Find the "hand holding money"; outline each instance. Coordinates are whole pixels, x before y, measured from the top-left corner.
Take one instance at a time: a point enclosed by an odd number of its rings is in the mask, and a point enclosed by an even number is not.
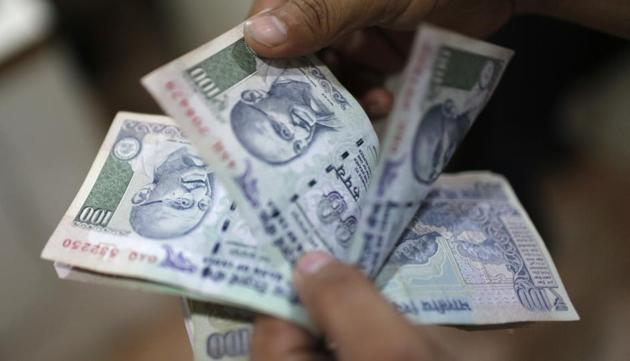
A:
[[[434,182],[492,92],[510,56],[510,51],[425,25],[416,40],[406,76],[378,164],[379,142],[362,109],[319,61],[310,57],[281,61],[260,60],[246,48],[240,25],[216,40],[151,74],[143,81],[167,111],[180,120],[177,126],[169,118],[127,113],[118,115],[82,188],[42,254],[56,262],[63,278],[94,279],[94,273],[118,276],[116,283],[183,294],[193,298],[240,306],[308,325],[309,321],[292,286],[291,271],[299,256],[310,250],[325,250],[341,259],[358,262],[404,316],[421,323],[482,324],[577,317],[550,261],[543,244],[504,179],[484,173],[441,178]],[[416,214],[421,203],[434,205]],[[490,288],[503,295],[488,298]],[[495,254],[490,260],[477,255]]]
[[[441,176],[444,167],[493,92],[511,56],[511,51],[424,24],[415,40],[388,128],[380,142],[360,105],[317,58],[310,56],[282,60],[260,59],[245,45],[242,24],[211,42],[148,75],[142,82],[173,118],[129,113],[118,114],[80,191],[43,251],[43,257],[55,261],[59,277],[177,294],[267,314],[297,323],[315,332],[338,332],[317,310],[321,292],[293,286],[309,278],[292,269],[305,266],[299,258],[310,251],[324,251],[348,263],[356,263],[376,284],[372,286],[354,270],[347,280],[376,305],[396,327],[407,328],[405,318],[414,323],[476,325],[542,320],[574,320],[578,317],[539,235],[503,177],[483,172]],[[247,343],[242,322],[214,322],[223,318],[192,313],[191,336],[197,355],[243,357]],[[321,258],[308,268],[326,273]],[[333,316],[337,311],[328,298],[326,309]],[[323,281],[333,286],[340,280],[324,277]],[[372,297],[377,288],[386,298]]]
[[[447,351],[424,334],[422,330],[415,328],[380,295],[377,288],[358,270],[340,262],[326,252],[314,252],[305,256],[297,263],[294,275],[295,284],[301,299],[308,313],[329,344],[334,345],[334,359],[342,361],[359,360],[371,361],[386,360],[438,360],[447,359]],[[255,360],[314,360],[319,359],[328,353],[311,333],[293,324],[261,315],[256,321],[251,350]]]
[[[384,86],[385,79],[401,71],[413,46],[413,32],[421,21],[427,21],[476,36],[485,36],[499,27],[510,15],[512,10],[508,1],[460,1],[438,2],[433,0],[387,1],[343,0],[294,2],[285,0],[256,0],[249,14],[254,16],[246,23],[245,38],[251,48],[257,53],[265,57],[279,58],[305,54],[323,49],[321,58],[352,93],[372,119],[387,117],[393,106],[393,93]]]
[[[355,31],[375,25],[384,29],[407,30],[415,30],[420,22],[427,21],[467,34],[484,36],[494,31],[507,20],[515,9],[509,1],[495,1],[461,0],[444,2],[432,0],[395,0],[391,1],[369,0],[305,0],[299,1],[277,0],[256,0],[250,13],[258,15],[248,21],[245,30],[245,38],[257,54],[266,57],[287,57],[311,54]]]

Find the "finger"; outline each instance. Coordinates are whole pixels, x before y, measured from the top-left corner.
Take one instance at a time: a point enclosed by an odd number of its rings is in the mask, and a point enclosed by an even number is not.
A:
[[[363,94],[358,100],[370,118],[374,120],[380,119],[386,117],[391,111],[393,107],[394,98],[391,92],[383,88],[372,88]]]
[[[381,30],[375,27],[356,31],[345,37],[334,42],[331,47],[342,55],[344,60],[365,66],[377,71],[389,74],[400,71],[404,66],[406,58],[394,45],[387,35]]]
[[[336,260],[329,254],[322,252],[314,252],[306,255],[299,260],[294,273],[295,284],[301,300],[315,324],[336,347],[336,355],[340,361],[357,360],[367,361],[386,360],[412,360],[423,354],[422,341],[417,339],[413,327],[381,296],[373,285],[360,271]]]
[[[289,0],[256,0],[252,5],[250,9],[249,14],[250,17],[255,15],[259,13],[264,10],[271,9],[278,7],[284,3],[285,3]]]
[[[338,73],[342,70],[342,66],[344,62],[340,55],[334,49],[327,48],[318,53],[320,58],[339,79],[340,73]]]
[[[343,69],[338,74],[339,79],[356,98],[372,121],[387,116],[393,107],[394,98],[392,94],[384,88],[386,74],[380,73],[375,73],[356,64],[349,64],[345,63],[339,68]]]
[[[410,55],[412,49],[412,45],[416,36],[416,29],[413,29],[413,31],[392,31],[394,30],[383,31],[382,34],[386,37],[393,48],[395,48],[400,55],[403,59],[407,59]]]
[[[321,361],[328,360],[327,356],[318,351],[316,339],[303,329],[296,325],[267,316],[261,316],[256,318],[252,340],[252,344],[251,353],[253,361]]]
[[[343,61],[340,67],[339,76],[340,81],[356,96],[360,98],[364,94],[368,91],[376,87],[380,87],[384,86],[386,78],[386,74],[382,72],[371,70],[373,69],[351,62]]]
[[[265,57],[284,57],[302,55],[315,52],[330,44],[335,40],[358,29],[377,24],[404,26],[400,19],[418,18],[427,14],[436,0],[418,0],[412,2],[413,6],[406,6],[410,1],[350,0],[343,1],[335,0],[289,0],[273,10],[255,16],[245,23],[245,39],[253,50],[258,54]],[[415,27],[418,22],[408,22],[407,26]],[[406,14],[409,10],[415,14]]]

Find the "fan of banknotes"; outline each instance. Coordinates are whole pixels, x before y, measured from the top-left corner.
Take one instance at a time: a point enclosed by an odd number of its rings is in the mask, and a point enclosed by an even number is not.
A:
[[[566,321],[579,319],[543,242],[505,178],[486,172],[440,174],[494,91],[513,53],[508,50],[424,24],[419,29],[385,133],[380,142],[364,110],[315,56],[278,60],[260,59],[245,45],[242,25],[148,75],[141,81],[170,117],[122,112],[117,115],[79,192],[44,249],[41,257],[53,261],[60,278],[185,296],[186,324],[196,359],[247,359],[252,316],[259,311],[312,327],[291,284],[291,267],[304,252],[321,249],[361,268],[400,312],[417,324],[486,325],[536,321]]]

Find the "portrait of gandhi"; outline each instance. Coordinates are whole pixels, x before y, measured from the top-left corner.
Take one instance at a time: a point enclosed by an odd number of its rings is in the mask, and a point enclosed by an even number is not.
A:
[[[156,167],[153,173],[153,181],[136,192],[132,199],[132,207],[130,217],[130,223],[134,231],[145,237],[155,239],[168,239],[186,235],[197,227],[203,220],[210,208],[213,194],[213,176],[209,173],[206,165],[200,158],[190,153],[185,146],[170,153],[163,162]]]
[[[262,161],[272,164],[285,164],[305,153],[314,140],[318,132],[324,129],[334,129],[334,114],[320,101],[316,98],[311,84],[278,76],[268,90],[250,89],[243,91],[240,99],[231,110],[230,121],[232,129],[237,139],[250,154]]]
[[[414,176],[419,183],[432,184],[442,171],[465,136],[476,114],[480,111],[487,100],[496,76],[495,63],[491,61],[487,61],[481,70],[478,81],[470,91],[471,95],[461,109],[457,107],[453,100],[449,99],[433,106],[426,112],[415,134],[411,159]]]
[[[412,230],[408,230],[403,236],[401,241],[395,249],[392,255],[392,262],[399,264],[425,264],[429,262],[430,258],[436,254],[438,250],[437,238],[441,236],[436,231],[421,235]]]

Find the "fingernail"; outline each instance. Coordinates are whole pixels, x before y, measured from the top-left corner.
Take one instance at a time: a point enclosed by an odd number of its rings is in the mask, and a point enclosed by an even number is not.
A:
[[[332,255],[326,252],[320,251],[308,253],[299,260],[296,267],[297,272],[304,274],[314,274],[331,262],[335,259]]]
[[[245,31],[257,42],[268,47],[274,47],[280,45],[286,41],[288,37],[287,27],[285,23],[275,16],[271,15],[260,15],[252,18],[245,23]]]

